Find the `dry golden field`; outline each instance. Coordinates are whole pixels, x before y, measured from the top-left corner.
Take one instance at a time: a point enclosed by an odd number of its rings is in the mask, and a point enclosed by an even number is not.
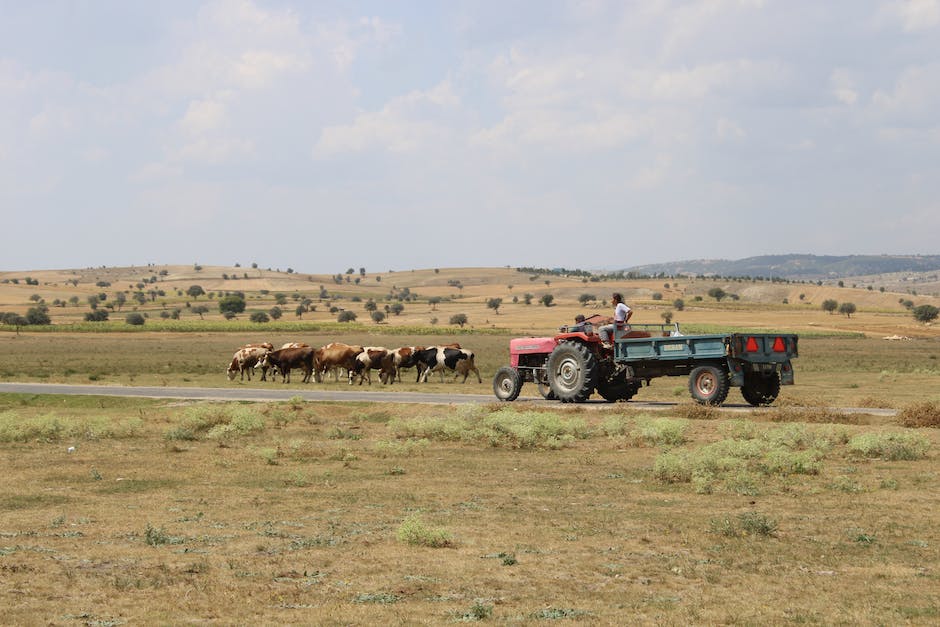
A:
[[[368,274],[359,286],[322,277],[253,270],[259,277],[223,281],[220,275],[246,269],[172,267],[153,285],[166,293],[138,308],[149,316],[142,330],[123,323],[129,304],[92,332],[72,323],[88,312],[87,296],[147,277],[151,269],[49,273],[0,273],[0,279],[30,276],[40,285],[0,283],[0,311],[24,311],[37,302],[80,296],[79,306],[50,307],[55,330],[0,328],[4,356],[0,380],[310,390],[319,384],[227,381],[223,372],[236,346],[251,341],[412,345],[456,340],[476,351],[484,382],[404,383],[395,390],[491,394],[491,376],[508,361],[509,337],[550,333],[579,312],[582,292],[607,300],[616,289],[637,309],[635,322],[657,322],[668,308],[680,324],[704,330],[732,328],[775,329],[801,333],[795,385],[784,387],[774,408],[751,410],[733,390],[725,410],[691,404],[684,378],[655,379],[635,400],[664,402],[655,412],[627,403],[580,406],[526,402],[436,406],[342,402],[202,403],[111,398],[0,394],[0,623],[21,625],[220,624],[446,624],[451,622],[633,624],[934,624],[940,620],[940,532],[935,522],[940,496],[940,333],[915,321],[897,300],[936,301],[897,293],[783,284],[722,284],[741,300],[713,302],[707,281],[596,283],[489,268]],[[186,312],[184,291],[195,283],[209,291],[244,290],[251,310],[269,310],[280,291],[290,302],[280,323],[225,322],[214,307],[204,321]],[[337,324],[328,306],[349,307],[368,320],[362,301],[406,289],[419,296],[381,324]],[[823,298],[855,302],[859,311],[850,318],[820,311]],[[318,311],[293,315],[294,294],[311,298]],[[174,329],[158,312],[182,308],[182,326]],[[447,323],[456,312],[468,315],[467,329]],[[869,413],[841,413],[832,407],[872,408]],[[495,296],[504,300],[498,314],[485,303]],[[552,308],[538,303],[545,292],[555,296]],[[687,302],[681,313],[670,306],[677,297]],[[320,284],[330,292],[329,301],[319,301]],[[533,304],[511,303],[529,292]]]

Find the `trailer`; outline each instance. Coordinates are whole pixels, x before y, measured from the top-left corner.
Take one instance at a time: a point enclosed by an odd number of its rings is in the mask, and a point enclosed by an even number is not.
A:
[[[725,401],[731,387],[739,387],[746,402],[755,406],[773,404],[782,386],[795,384],[792,360],[798,356],[798,335],[786,333],[749,333],[735,332],[701,335],[683,335],[677,325],[621,325],[614,331],[612,347],[605,347],[589,325],[585,328],[564,327],[553,337],[516,338],[510,341],[510,365],[499,368],[493,382],[494,393],[499,400],[510,401],[517,399],[523,382],[535,382],[543,398],[572,402],[584,402],[596,393],[609,402],[629,400],[654,378],[666,376],[686,376],[692,399],[703,405],[720,405]]]

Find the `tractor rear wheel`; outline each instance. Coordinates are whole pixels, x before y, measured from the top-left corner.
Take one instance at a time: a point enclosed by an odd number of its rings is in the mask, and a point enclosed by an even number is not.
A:
[[[585,345],[577,342],[563,342],[557,345],[549,357],[547,364],[549,385],[556,398],[564,402],[584,402],[590,397],[596,387],[598,376],[598,369],[596,357]]]
[[[493,385],[494,394],[499,400],[508,402],[513,401],[519,396],[522,386],[522,380],[518,371],[513,368],[508,366],[504,366],[499,369],[494,376]]]
[[[694,400],[698,403],[704,405],[720,405],[727,397],[730,386],[730,381],[727,373],[719,367],[711,366],[701,366],[692,370],[689,380],[689,390]]]
[[[621,400],[628,401],[636,394],[639,389],[639,385],[625,381],[618,381],[613,383],[607,382],[599,382],[597,386],[597,393],[608,402],[614,402]]]
[[[776,399],[780,390],[780,377],[778,372],[774,372],[768,376],[764,376],[757,374],[750,374],[745,376],[744,384],[741,388],[741,393],[744,398],[750,405],[754,406],[771,405]]]

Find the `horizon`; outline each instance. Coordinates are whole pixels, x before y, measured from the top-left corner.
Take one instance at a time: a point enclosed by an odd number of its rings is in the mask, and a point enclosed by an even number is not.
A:
[[[145,265],[152,258],[173,258],[226,267],[253,255],[266,266],[336,266],[626,268],[687,260],[726,260],[787,253],[796,247],[818,256],[893,255],[936,249],[940,212],[940,0],[871,0],[835,3],[765,1],[626,3],[521,0],[511,4],[406,2],[310,5],[292,0],[211,0],[147,4],[107,0],[83,5],[5,2],[0,63],[0,213],[10,238],[0,255],[0,267],[55,268]]]

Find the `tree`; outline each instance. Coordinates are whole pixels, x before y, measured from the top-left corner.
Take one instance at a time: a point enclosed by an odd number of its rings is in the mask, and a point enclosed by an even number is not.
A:
[[[193,314],[199,315],[200,319],[204,319],[203,315],[209,312],[209,307],[202,305],[192,306],[191,310]]]
[[[664,299],[662,293],[658,292],[654,292],[651,296],[652,300],[657,301]]]
[[[306,307],[302,304],[298,304],[295,310],[295,314],[298,319],[302,319],[302,314],[306,312]]]
[[[260,324],[269,322],[270,318],[265,312],[260,311],[256,311],[251,314],[249,318],[251,322]]]
[[[276,293],[274,297],[277,305],[285,305],[287,302],[287,295],[283,293]]]
[[[594,294],[586,293],[582,293],[578,298],[579,303],[583,306],[586,306],[588,303],[596,300],[596,296]]]
[[[708,290],[707,295],[716,299],[717,302],[720,302],[727,294],[721,287],[715,287]]]
[[[502,298],[489,298],[486,302],[486,306],[491,309],[495,311],[496,315],[498,315],[498,310],[502,303]]]
[[[135,313],[128,313],[125,319],[126,324],[137,326],[141,326],[145,324],[145,319],[143,315],[135,312]]]
[[[205,290],[199,285],[191,285],[187,290],[187,294],[195,300],[199,298],[197,297],[205,294]]]
[[[822,310],[827,311],[830,315],[838,309],[839,305],[837,301],[832,299],[827,299],[822,302],[821,306]]]
[[[100,301],[97,295],[91,295],[87,297],[87,301],[91,309],[93,310],[97,309],[98,305]]]
[[[854,303],[848,302],[844,302],[839,306],[838,310],[840,314],[846,315],[847,318],[850,318],[852,314],[856,312],[856,307]]]
[[[0,323],[10,326],[14,326],[18,336],[20,327],[29,325],[29,321],[22,315],[12,312],[9,312],[0,314]]]
[[[224,314],[226,313],[239,314],[244,312],[246,305],[246,303],[243,295],[237,293],[225,296],[218,301],[219,311]]]
[[[51,324],[51,320],[47,312],[47,307],[41,305],[39,306],[28,309],[25,317],[29,325],[47,325]]]
[[[451,316],[449,322],[451,324],[456,324],[462,328],[468,322],[468,318],[466,314],[462,313],[458,313]]]
[[[401,303],[394,303],[389,307],[389,311],[393,314],[397,316],[401,314],[404,309],[404,305]]]
[[[109,316],[109,311],[101,309],[89,312],[85,314],[84,318],[86,322],[96,322],[107,321]]]
[[[554,299],[553,295],[549,294],[545,294],[540,298],[540,302],[546,307],[551,307]]]
[[[126,295],[123,291],[119,291],[115,293],[114,301],[117,308],[120,311],[123,306],[126,302],[127,298],[126,299]]]
[[[280,319],[282,317],[283,313],[280,307],[276,306],[270,309],[268,313],[271,319],[276,320]]]
[[[380,311],[372,311],[371,314],[371,319],[377,324],[381,323],[386,317],[384,312]]]
[[[428,302],[431,306],[432,311],[436,310],[437,304],[441,303],[443,299],[439,296],[428,297]]]
[[[675,309],[679,311],[683,311],[685,306],[684,300],[682,299],[677,299],[673,301],[673,305]]]
[[[672,320],[673,312],[668,310],[661,313],[661,317],[664,321],[665,324],[671,324]]]
[[[354,311],[348,310],[344,310],[339,312],[337,319],[338,322],[352,322],[356,320],[357,316]]]
[[[526,292],[523,296],[523,300],[524,304],[529,305],[531,304],[533,296],[533,294]]]
[[[912,311],[915,320],[926,324],[931,322],[937,318],[940,313],[940,309],[932,305],[924,304],[913,308]]]
[[[364,307],[367,312],[375,312],[377,309],[377,305],[374,300],[370,298],[365,304]]]

